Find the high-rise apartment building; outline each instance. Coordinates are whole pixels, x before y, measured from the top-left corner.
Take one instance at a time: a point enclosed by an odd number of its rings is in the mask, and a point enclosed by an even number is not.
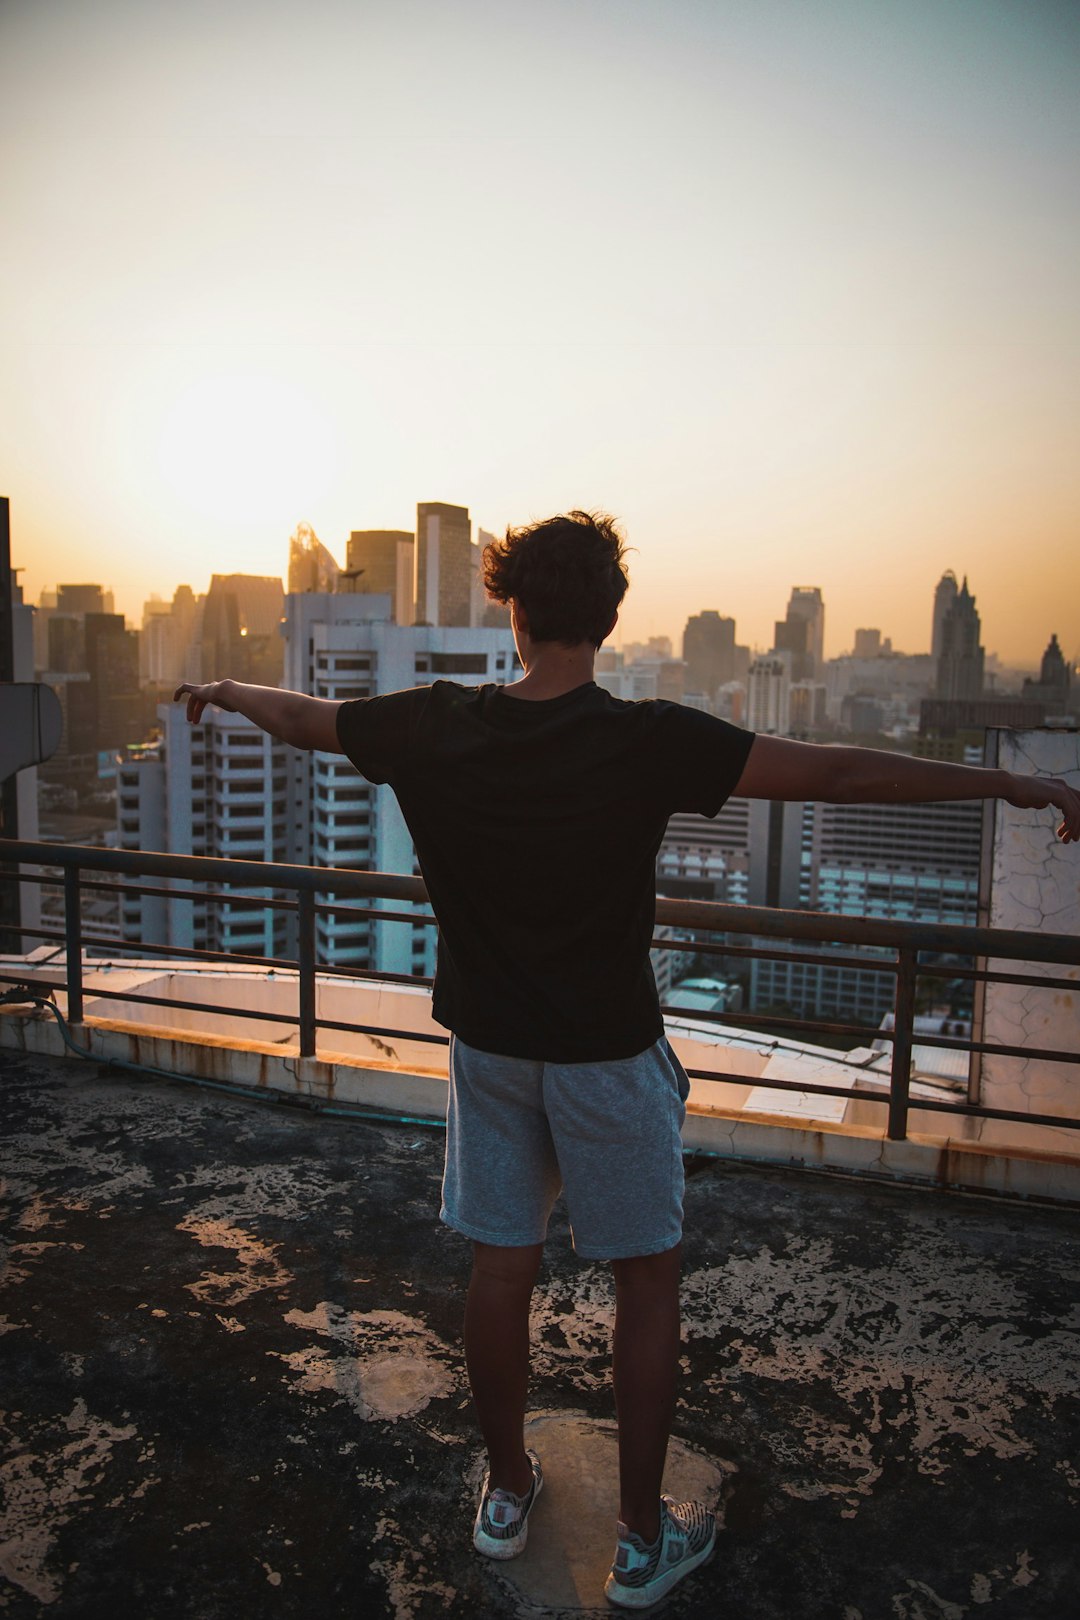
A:
[[[242,716],[208,708],[200,725],[188,724],[183,706],[166,702],[157,708],[162,735],[159,744],[130,750],[117,772],[118,847],[266,862],[288,858],[288,749]],[[258,956],[285,956],[291,932],[287,912],[264,905],[272,891],[259,884],[256,865],[250,886],[232,886],[212,884],[204,886],[222,899],[170,899],[123,895],[120,922],[124,939]],[[186,879],[163,884],[179,896],[193,887]]]
[[[337,589],[345,594],[389,595],[391,606],[391,620],[400,625],[411,625],[414,615],[414,573],[415,537],[407,531],[389,530],[351,531],[347,549],[347,561]]]
[[[416,624],[452,627],[469,627],[471,620],[473,566],[470,516],[467,508],[439,502],[418,503],[414,566],[414,620]]]
[[[791,673],[790,658],[786,655],[775,654],[755,659],[750,666],[747,693],[747,728],[751,731],[770,734],[785,735],[789,732]]]
[[[377,695],[449,678],[470,686],[513,679],[516,657],[512,634],[506,630],[445,626],[399,626],[390,621],[390,596],[337,594],[288,597],[286,604],[286,688],[336,700]],[[341,755],[290,752],[290,858],[310,864],[412,874],[418,872],[411,838],[392,789],[369,783]],[[426,908],[377,902],[369,909],[417,913],[413,924],[357,918],[345,911],[318,920],[319,960],[404,974],[434,972],[435,929],[422,921]]]
[[[769,807],[801,821],[798,862],[787,861],[776,902],[784,906],[875,918],[936,923],[972,923],[976,922],[983,805],[973,802],[878,806],[815,804]],[[895,985],[892,975],[861,965],[876,952],[836,946],[810,952],[830,956],[828,963],[754,961],[751,973],[751,1004],[755,1009],[788,1008],[803,1016],[854,1018],[876,1024],[893,1005]]]

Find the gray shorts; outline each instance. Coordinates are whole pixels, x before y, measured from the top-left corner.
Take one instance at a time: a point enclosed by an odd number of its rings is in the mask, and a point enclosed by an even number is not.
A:
[[[681,1240],[684,1179],[680,1134],[690,1082],[665,1038],[634,1058],[567,1064],[492,1055],[468,1046],[454,1036],[450,1050],[450,1092],[441,1220],[473,1240],[500,1246],[528,1246],[544,1241],[552,1205],[564,1189],[575,1249],[584,1259],[613,1260],[665,1252]]]

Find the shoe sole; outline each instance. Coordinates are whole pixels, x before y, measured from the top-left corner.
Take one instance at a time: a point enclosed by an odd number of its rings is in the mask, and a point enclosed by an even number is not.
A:
[[[709,1545],[643,1587],[630,1587],[616,1580],[612,1574],[608,1576],[604,1590],[609,1602],[620,1607],[635,1609],[644,1609],[652,1606],[661,1600],[686,1576],[709,1561],[717,1548],[715,1531]]]
[[[528,1536],[528,1513],[519,1536],[507,1539],[498,1539],[488,1536],[478,1523],[474,1530],[473,1544],[476,1551],[487,1558],[498,1561],[508,1561],[518,1556],[524,1551]],[[543,1475],[541,1474],[536,1486],[528,1512],[532,1512],[537,1499],[543,1488]]]

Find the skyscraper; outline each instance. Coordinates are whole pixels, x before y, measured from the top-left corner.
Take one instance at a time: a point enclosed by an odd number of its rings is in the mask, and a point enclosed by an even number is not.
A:
[[[413,623],[414,593],[414,536],[407,531],[387,530],[352,531],[348,542],[346,567],[339,583],[339,590],[353,594],[387,594],[391,601],[391,619],[400,626]]]
[[[956,575],[949,569],[942,576],[935,590],[932,623],[931,654],[935,661],[940,657],[943,646],[945,620],[955,602],[958,592]]]
[[[288,590],[292,594],[307,591],[332,591],[336,588],[339,569],[336,561],[328,549],[319,539],[309,524],[300,523],[291,537],[289,545]]]
[[[940,647],[936,668],[936,695],[939,699],[972,701],[981,697],[983,689],[984,650],[980,643],[980,619],[965,576],[961,588],[942,619]],[[949,576],[942,580],[943,586]]]
[[[805,621],[807,625],[805,653],[805,666],[794,670],[795,678],[812,678],[821,674],[824,666],[824,635],[825,607],[820,587],[796,587],[792,589],[785,619],[788,625],[798,621]],[[784,650],[779,640],[776,645],[778,650]],[[789,632],[793,640],[796,632]]]
[[[706,610],[689,618],[684,629],[682,654],[686,667],[686,691],[701,692],[712,700],[718,687],[735,679],[735,620],[721,616],[715,610]]]
[[[471,527],[468,509],[441,502],[425,502],[417,505],[414,588],[415,623],[453,627],[469,627],[472,581]]]

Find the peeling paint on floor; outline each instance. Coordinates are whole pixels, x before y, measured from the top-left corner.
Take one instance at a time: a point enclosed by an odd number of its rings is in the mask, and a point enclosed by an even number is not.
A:
[[[571,1608],[538,1607],[470,1547],[476,1488],[483,1468],[458,1342],[470,1248],[437,1222],[442,1136],[309,1117],[175,1085],[102,1074],[96,1066],[0,1053],[5,1123],[0,1214],[0,1383],[5,1460],[0,1465],[0,1611],[6,1620],[142,1614],[157,1620],[227,1620],[266,1613],[285,1620],[490,1620],[603,1612],[602,1593],[577,1592]],[[1075,1606],[1075,1529],[1080,1493],[1080,1225],[1077,1215],[717,1163],[687,1183],[683,1360],[675,1436],[716,1469],[724,1527],[717,1557],[665,1605],[673,1620],[1059,1620]],[[577,1262],[558,1213],[534,1301],[534,1405],[541,1419],[567,1413],[589,1462],[577,1483],[555,1463],[541,1506],[552,1513],[572,1490],[612,1485],[610,1358],[613,1294],[608,1267]]]

